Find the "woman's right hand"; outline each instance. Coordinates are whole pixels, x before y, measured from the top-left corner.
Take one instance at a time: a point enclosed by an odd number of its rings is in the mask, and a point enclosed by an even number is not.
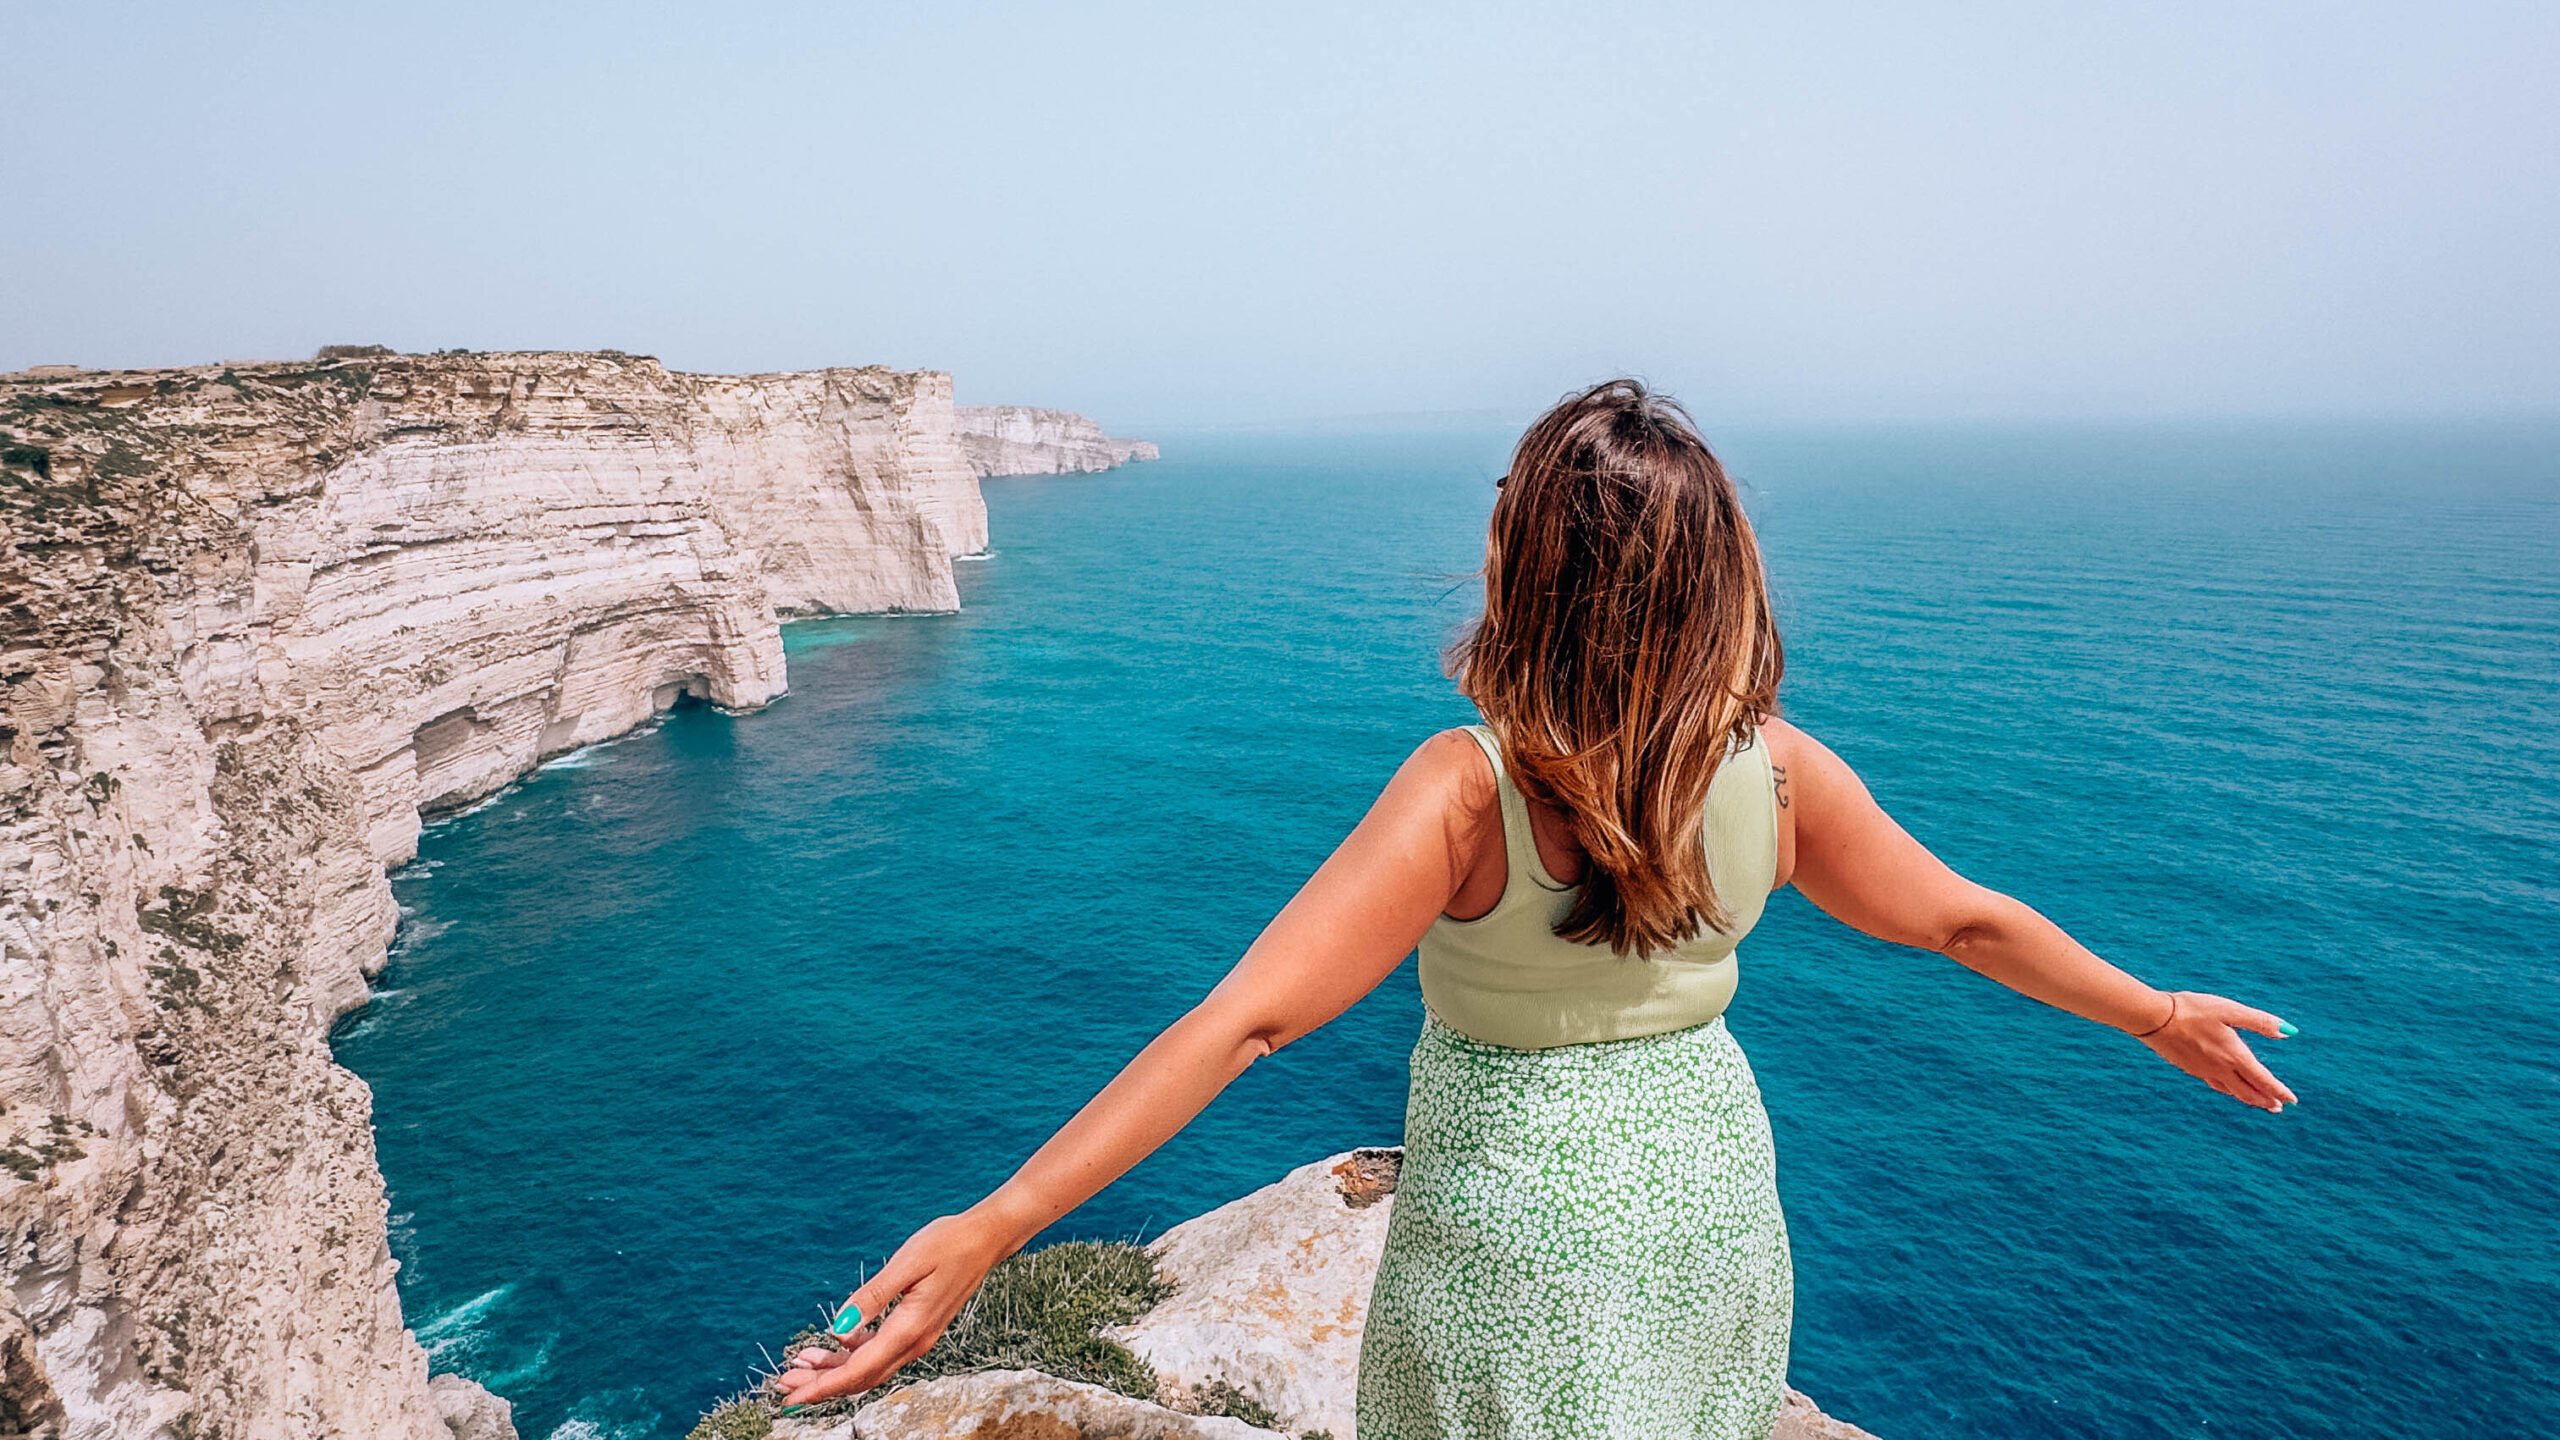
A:
[[[2295,1032],[2276,1016],[2212,993],[2181,991],[2172,996],[2170,1014],[2157,1031],[2135,1036],[2162,1058],[2216,1090],[2253,1107],[2277,1114],[2298,1099],[2256,1056],[2238,1033],[2245,1030],[2280,1039]]]
[[[865,1320],[836,1350],[813,1346],[797,1352],[773,1382],[785,1407],[864,1393],[931,1348],[996,1263],[1019,1247],[1008,1228],[978,1208],[967,1212],[933,1220],[910,1237],[877,1274],[858,1288],[848,1300]]]

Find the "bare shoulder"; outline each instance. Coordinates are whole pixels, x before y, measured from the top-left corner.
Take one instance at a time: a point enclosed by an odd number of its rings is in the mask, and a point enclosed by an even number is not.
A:
[[[1761,736],[1769,748],[1778,827],[1777,885],[1795,883],[1809,848],[1840,831],[1843,814],[1854,814],[1867,799],[1862,784],[1844,761],[1820,741],[1792,723],[1773,717],[1762,723]]]
[[[1455,728],[1439,732],[1424,740],[1400,768],[1391,789],[1409,784],[1417,798],[1429,797],[1459,815],[1473,815],[1497,804],[1497,787],[1494,769],[1482,746],[1464,730]]]
[[[1791,760],[1803,761],[1809,751],[1823,748],[1808,733],[1784,719],[1772,715],[1760,724],[1760,734],[1770,745],[1773,764],[1784,764]]]
[[[1481,746],[1463,730],[1451,729],[1424,740],[1402,764],[1370,812],[1370,820],[1412,835],[1432,834],[1445,844],[1461,874],[1469,870],[1487,843],[1499,850],[1500,805],[1494,768]]]
[[[1880,807],[1862,779],[1842,757],[1805,730],[1774,718],[1765,725],[1780,806],[1781,826],[1788,838],[1818,848],[1844,845],[1857,850],[1908,839]]]
[[[1782,807],[1790,806],[1794,793],[1800,794],[1805,784],[1820,785],[1846,777],[1855,780],[1844,761],[1820,741],[1792,723],[1773,716],[1762,723],[1761,734],[1768,744]]]

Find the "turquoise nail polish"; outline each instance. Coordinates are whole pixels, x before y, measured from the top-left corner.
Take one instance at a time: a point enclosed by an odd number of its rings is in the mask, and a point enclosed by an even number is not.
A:
[[[2278,1027],[2279,1035],[2289,1038],[2298,1034],[2298,1028],[2290,1022],[2280,1020]]]
[[[809,1408],[806,1404],[786,1406],[780,1409],[779,1414],[785,1417],[791,1416],[802,1412]]]
[[[835,1317],[830,1328],[832,1333],[839,1337],[848,1336],[865,1322],[857,1304],[849,1300]]]

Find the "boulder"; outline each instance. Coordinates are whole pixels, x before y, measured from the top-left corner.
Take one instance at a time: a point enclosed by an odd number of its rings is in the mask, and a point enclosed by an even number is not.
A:
[[[1225,1382],[1270,1408],[1292,1432],[1321,1431],[1350,1440],[1360,1347],[1370,1290],[1384,1243],[1400,1149],[1359,1149],[1296,1168],[1277,1182],[1171,1229],[1153,1246],[1162,1276],[1175,1287],[1173,1296],[1132,1324],[1106,1332],[1151,1364],[1170,1390],[1185,1392]]]
[[[512,1403],[491,1393],[478,1383],[456,1374],[435,1374],[429,1381],[429,1395],[453,1440],[518,1440],[518,1433],[512,1422]]]

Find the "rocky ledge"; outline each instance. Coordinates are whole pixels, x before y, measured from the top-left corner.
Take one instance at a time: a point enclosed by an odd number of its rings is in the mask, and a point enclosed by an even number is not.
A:
[[[1148,1249],[1170,1294],[1132,1321],[1103,1331],[1153,1373],[1154,1394],[1142,1396],[1027,1369],[996,1369],[898,1386],[840,1416],[776,1419],[765,1402],[734,1404],[706,1419],[693,1440],[1245,1440],[1356,1440],[1354,1413],[1358,1353],[1370,1289],[1393,1208],[1400,1151],[1364,1148],[1302,1166],[1270,1185],[1175,1227]],[[1772,1440],[1875,1440],[1866,1430],[1826,1415],[1800,1392],[1786,1390]]]
[[[687,698],[752,709],[785,689],[779,620],[802,613],[956,609],[953,557],[985,547],[986,513],[953,410],[949,375],[867,368],[749,376],[688,375],[618,352],[401,355],[360,347],[304,361],[0,377],[0,1433],[77,1440],[239,1437],[488,1440],[511,1433],[504,1407],[460,1380],[438,1380],[400,1317],[365,1085],[330,1060],[329,1025],[365,999],[397,919],[385,869],[413,854],[422,813],[488,796],[546,757],[620,733]]]

